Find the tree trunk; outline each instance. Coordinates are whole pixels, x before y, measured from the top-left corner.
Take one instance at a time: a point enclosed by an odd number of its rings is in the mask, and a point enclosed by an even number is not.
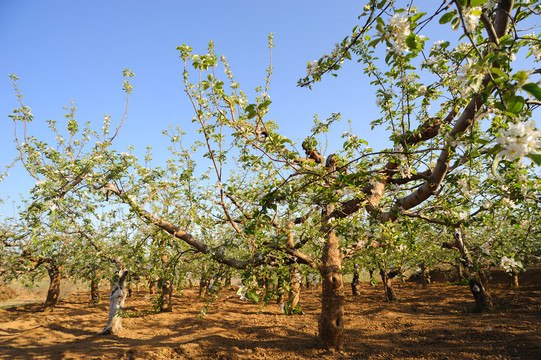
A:
[[[372,286],[376,286],[375,285],[374,270],[370,269],[368,270],[370,279],[370,283]]]
[[[149,278],[148,283],[148,290],[150,295],[152,295],[156,293],[157,281]]]
[[[482,270],[479,270],[476,276],[474,265],[463,238],[464,237],[462,229],[457,228],[454,232],[455,241],[455,245],[458,249],[462,257],[460,260],[463,265],[465,270],[469,275],[469,284],[470,288],[475,300],[477,311],[493,310],[493,305],[490,294],[488,292],[485,287],[487,282],[486,276]]]
[[[390,302],[394,302],[399,300],[392,286],[391,279],[396,275],[395,272],[391,272],[387,273],[385,270],[381,269],[380,274],[384,288],[386,300]]]
[[[302,314],[302,311],[299,305],[301,284],[300,279],[299,280],[300,275],[298,271],[298,264],[294,264],[290,266],[289,278],[289,282],[290,290],[289,290],[287,306],[285,310],[286,314],[289,315],[298,314]]]
[[[359,265],[355,263],[354,267],[353,276],[352,284],[351,282],[352,292],[353,296],[359,296],[360,294],[361,283],[360,282],[360,272]]]
[[[125,299],[127,295],[126,282],[127,270],[121,269],[118,273],[118,278],[113,284],[111,291],[110,298],[110,302],[108,322],[106,326],[99,334],[101,335],[112,334],[116,333],[122,329],[121,322],[121,313],[124,307]]]
[[[284,304],[285,298],[285,292],[284,290],[286,286],[286,281],[284,277],[280,274],[279,273],[276,285],[276,292],[277,296],[276,303],[280,305]]]
[[[43,311],[53,311],[56,305],[59,298],[60,292],[60,285],[62,277],[62,265],[50,264],[47,269],[50,281],[46,300],[44,304]]]
[[[466,279],[463,268],[462,264],[459,264],[455,266],[457,271],[457,279],[458,281],[462,281]]]
[[[99,281],[95,279],[92,279],[91,282],[90,286],[91,298],[91,303],[94,304],[98,303],[100,300],[99,285]]]
[[[518,272],[516,271],[512,271],[511,276],[512,274],[512,282],[511,284],[513,288],[519,288],[519,283]]]
[[[156,310],[159,312],[172,312],[172,299],[173,287],[170,281],[162,280],[158,282],[161,284],[160,294],[156,300]]]
[[[342,257],[339,247],[339,241],[333,229],[325,229],[327,234],[325,243],[322,252],[320,269],[320,273],[322,278],[322,308],[318,324],[320,344],[326,349],[337,350],[340,348],[342,342],[344,326],[344,296],[343,279],[341,269]]]
[[[202,264],[200,279],[199,282],[199,297],[203,297],[206,295],[208,287],[210,284],[207,273],[207,268],[205,263]]]
[[[470,289],[474,297],[476,303],[476,307],[478,311],[493,310],[493,305],[490,294],[486,291],[481,281],[475,278],[471,278],[469,282]]]
[[[428,269],[426,266],[425,262],[421,262],[420,266],[421,270],[422,282],[422,288],[425,289],[427,288],[431,281],[430,276],[430,274]]]

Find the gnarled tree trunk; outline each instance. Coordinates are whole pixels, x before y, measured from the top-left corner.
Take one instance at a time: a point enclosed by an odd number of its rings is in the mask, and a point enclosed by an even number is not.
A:
[[[106,326],[99,334],[102,335],[110,334],[114,334],[121,330],[122,328],[120,315],[124,307],[125,299],[127,295],[126,282],[127,270],[121,269],[118,273],[118,278],[113,284],[111,291],[110,298],[110,302],[108,322]]]
[[[342,258],[339,247],[339,241],[333,229],[328,229],[325,243],[323,248],[321,260],[320,271],[322,279],[322,308],[318,324],[320,344],[327,349],[339,349],[342,342],[344,326],[344,296],[343,279],[341,270]]]
[[[62,266],[57,264],[51,263],[47,269],[50,281],[46,300],[44,304],[43,311],[53,311],[56,305],[59,298],[60,292],[60,285],[62,277]]]

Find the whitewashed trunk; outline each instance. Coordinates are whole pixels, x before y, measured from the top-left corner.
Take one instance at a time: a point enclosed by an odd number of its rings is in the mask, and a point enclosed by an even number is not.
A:
[[[118,280],[114,282],[111,290],[110,299],[110,304],[108,322],[106,326],[99,334],[101,335],[112,334],[116,333],[122,329],[121,321],[121,317],[120,315],[124,307],[125,299],[127,295],[126,282],[127,270],[120,270],[118,274]]]

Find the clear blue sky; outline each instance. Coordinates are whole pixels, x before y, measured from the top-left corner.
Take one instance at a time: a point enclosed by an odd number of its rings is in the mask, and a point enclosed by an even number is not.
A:
[[[131,1],[0,0],[0,109],[3,119],[0,125],[0,166],[6,166],[16,155],[13,139],[13,122],[7,117],[18,104],[8,75],[14,72],[19,78],[25,104],[30,106],[35,117],[29,132],[41,136],[47,133],[45,119],[63,120],[64,107],[73,99],[78,108],[77,117],[80,122],[92,121],[100,129],[104,114],[111,114],[113,125],[119,120],[124,109],[125,96],[121,89],[123,68],[131,68],[136,75],[132,82],[136,89],[131,98],[128,118],[114,146],[121,151],[132,144],[140,155],[148,144],[153,145],[158,159],[165,154],[165,138],[161,132],[170,124],[179,125],[191,134],[193,112],[184,94],[181,80],[182,64],[175,47],[184,43],[193,47],[195,52],[205,53],[209,39],[214,41],[217,53],[226,55],[238,82],[247,92],[262,84],[269,59],[267,40],[269,32],[275,33],[275,46],[272,56],[274,71],[270,93],[273,102],[270,117],[278,122],[283,134],[295,140],[304,138],[309,132],[314,114],[326,119],[332,112],[342,112],[342,128],[350,118],[361,133],[369,131],[369,121],[377,116],[373,91],[367,86],[360,67],[349,63],[339,78],[329,77],[310,90],[296,87],[297,80],[305,75],[306,62],[331,51],[335,42],[341,41],[357,23],[364,2],[356,0],[331,3],[324,1],[175,1]],[[35,183],[18,165],[6,180],[0,183],[0,198],[11,197],[0,209],[5,217],[13,214],[11,202]],[[374,134],[359,134],[366,139]]]

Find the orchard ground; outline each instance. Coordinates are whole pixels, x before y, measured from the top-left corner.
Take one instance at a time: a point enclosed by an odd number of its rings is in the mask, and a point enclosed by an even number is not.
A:
[[[383,285],[373,286],[363,283],[361,296],[353,297],[350,288],[346,287],[346,327],[343,348],[340,352],[329,353],[317,347],[317,323],[320,306],[320,288],[303,288],[301,302],[305,315],[287,317],[282,314],[278,305],[271,303],[265,307],[238,298],[235,287],[222,291],[218,300],[209,307],[205,317],[197,319],[207,301],[198,297],[196,288],[175,292],[173,313],[151,314],[152,304],[147,291],[139,290],[126,300],[127,317],[123,319],[123,329],[118,335],[102,336],[96,334],[105,326],[108,310],[107,291],[103,289],[101,302],[96,305],[89,304],[89,291],[77,291],[63,297],[53,313],[40,313],[41,303],[13,305],[21,296],[0,304],[0,359],[298,359],[541,359],[541,267],[520,275],[521,287],[513,290],[509,285],[510,277],[500,272],[494,272],[490,288],[496,309],[489,313],[477,313],[472,310],[473,299],[468,287],[435,282],[425,289],[413,282],[394,282],[400,301],[396,303],[383,302]],[[5,297],[8,292],[4,286],[2,290]],[[29,301],[27,292],[23,301]]]

